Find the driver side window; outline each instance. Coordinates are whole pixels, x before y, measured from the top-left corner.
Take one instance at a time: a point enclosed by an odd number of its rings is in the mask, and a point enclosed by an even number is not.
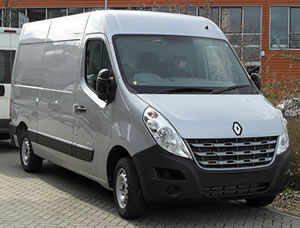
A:
[[[106,68],[107,69],[112,70],[112,69],[109,57],[105,43],[101,40],[91,40],[87,42],[86,55],[86,61],[85,73],[86,81],[88,85],[91,89],[96,90],[96,81],[99,71]]]

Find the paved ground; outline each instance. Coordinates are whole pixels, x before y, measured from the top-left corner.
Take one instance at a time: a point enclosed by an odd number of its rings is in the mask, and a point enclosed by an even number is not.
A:
[[[49,163],[45,163],[41,173],[35,174],[29,174],[24,172],[21,167],[19,160],[19,154],[17,149],[13,148],[6,142],[0,141],[0,227],[218,227],[267,227],[300,228],[300,217],[287,216],[270,210],[268,208],[262,209],[251,208],[238,201],[234,201],[223,203],[206,203],[201,205],[179,206],[150,206],[142,219],[127,221],[120,218],[115,210],[112,193],[104,189],[96,183],[85,178]]]

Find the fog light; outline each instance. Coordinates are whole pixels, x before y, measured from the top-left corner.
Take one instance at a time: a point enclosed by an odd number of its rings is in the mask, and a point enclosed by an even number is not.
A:
[[[170,186],[167,188],[167,192],[169,195],[173,195],[177,193],[177,188],[174,186]]]

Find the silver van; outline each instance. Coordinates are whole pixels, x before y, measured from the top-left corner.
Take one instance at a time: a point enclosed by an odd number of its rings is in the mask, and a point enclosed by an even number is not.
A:
[[[221,30],[210,20],[199,17],[150,12],[114,11],[99,11],[84,14],[25,24],[22,31],[14,69],[12,83],[10,128],[12,141],[19,147],[22,166],[26,172],[40,171],[44,159],[96,181],[106,188],[114,191],[115,204],[120,215],[125,218],[135,218],[142,215],[146,203],[174,203],[213,199],[245,199],[250,206],[265,206],[272,202],[276,194],[283,190],[289,178],[290,151],[285,118],[260,93],[260,76],[256,74],[249,76]]]

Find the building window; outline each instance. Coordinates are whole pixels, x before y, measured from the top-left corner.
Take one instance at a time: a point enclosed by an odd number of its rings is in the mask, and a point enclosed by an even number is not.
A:
[[[48,19],[55,18],[59,17],[66,16],[66,8],[50,8],[48,9],[48,13],[47,15]]]
[[[240,8],[222,8],[221,21],[221,29],[222,29],[224,33],[241,33],[242,29],[242,8],[238,7]]]
[[[211,20],[216,24],[219,25],[219,7],[201,7],[199,11],[199,15],[207,18]]]
[[[19,13],[23,14],[24,16],[25,14],[25,9],[17,9],[13,8],[15,9],[11,9],[11,27],[19,28]]]
[[[46,18],[46,9],[42,8],[30,8],[32,9],[27,9],[27,15],[29,19],[29,22],[39,21],[41,20],[45,20]]]
[[[300,49],[300,23],[299,25],[300,17],[300,7],[281,7],[275,6],[271,8],[271,14],[270,18],[271,22],[270,41],[270,48],[275,49],[279,49],[281,48],[286,49],[291,48]]]
[[[128,7],[110,7],[110,9],[115,10],[128,10]]]
[[[68,9],[68,15],[73,15],[83,13],[83,8],[73,7],[69,8]]]
[[[287,48],[288,46],[288,7],[271,7],[271,39],[270,37],[271,43],[271,48]]]
[[[192,6],[179,6],[179,10],[180,12],[178,13],[182,14],[191,15],[197,16],[198,12],[196,11],[198,11],[198,7]]]
[[[170,7],[166,6],[162,6],[158,7],[154,7],[153,6],[152,11],[163,12],[170,12]]]
[[[134,10],[147,11],[152,11],[152,7],[147,7],[142,6],[138,7],[132,7],[129,9]]]
[[[290,10],[290,15],[291,19],[290,24],[290,38],[289,47],[292,48],[300,48],[300,12],[300,8],[292,7]]]
[[[97,7],[99,8],[84,8],[84,12],[90,12],[99,10],[103,10],[105,8],[99,7],[101,8]]]
[[[259,27],[261,26],[260,19],[261,21],[260,12],[260,7],[244,7],[244,33],[260,33],[261,28]]]

